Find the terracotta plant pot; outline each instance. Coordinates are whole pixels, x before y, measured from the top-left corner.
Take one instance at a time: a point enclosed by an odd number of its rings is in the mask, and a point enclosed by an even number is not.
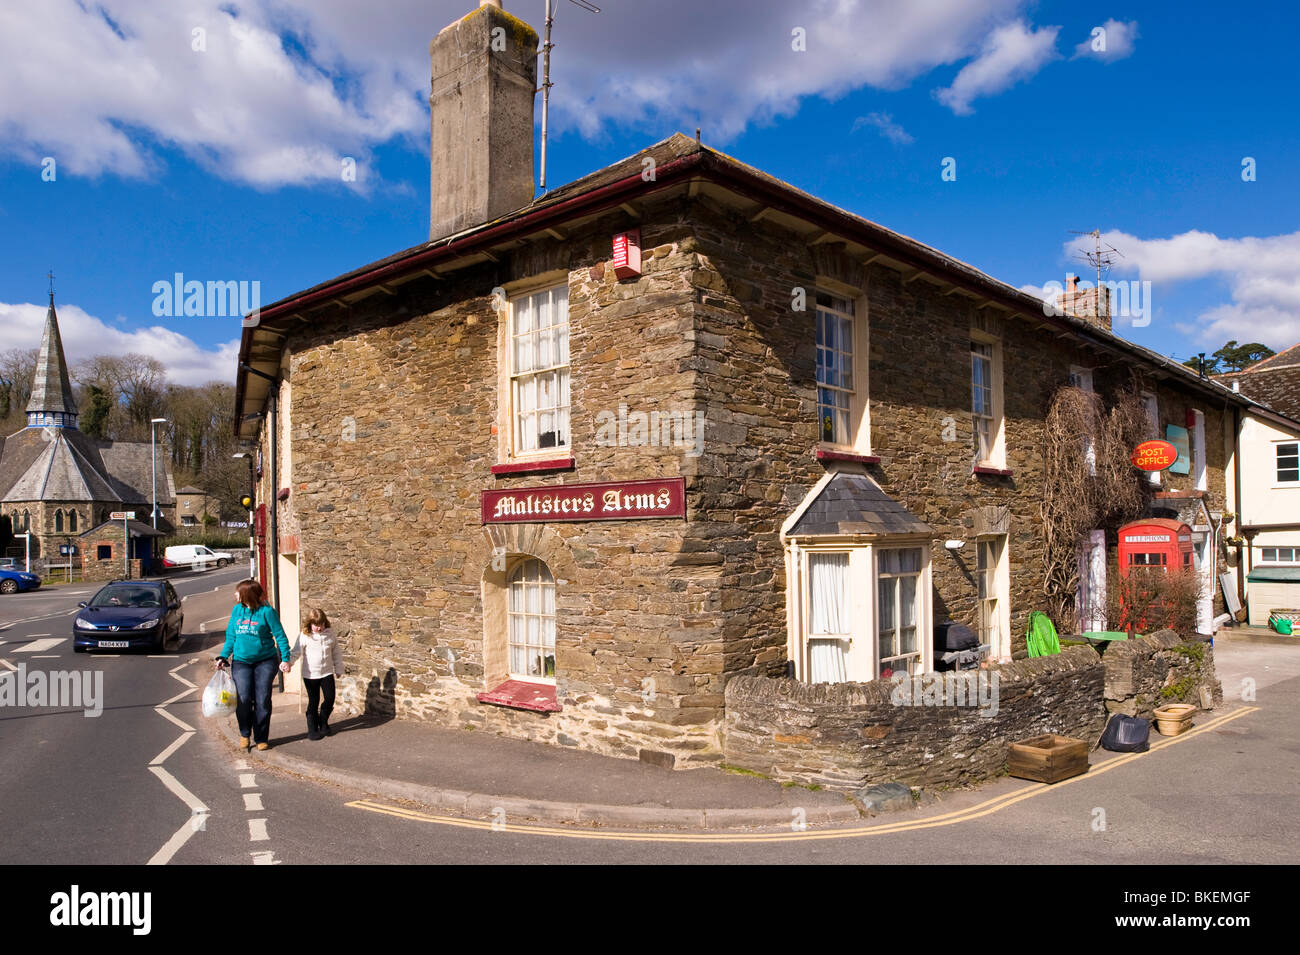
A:
[[[1162,735],[1169,736],[1176,736],[1191,728],[1193,716],[1198,712],[1197,707],[1190,704],[1176,703],[1156,708],[1154,712],[1157,731]]]

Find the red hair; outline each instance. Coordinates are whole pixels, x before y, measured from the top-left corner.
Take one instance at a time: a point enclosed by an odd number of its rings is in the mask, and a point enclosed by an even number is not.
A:
[[[255,611],[266,603],[264,591],[260,583],[251,578],[240,583],[236,589],[238,602],[250,610]]]

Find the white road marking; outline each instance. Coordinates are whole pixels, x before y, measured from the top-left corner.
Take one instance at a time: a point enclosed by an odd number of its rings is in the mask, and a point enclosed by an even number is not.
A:
[[[155,712],[167,719],[180,728],[185,731],[194,731],[195,729],[172,714],[161,706],[156,706]]]
[[[2,665],[11,671],[16,671],[17,667],[4,658],[0,658],[0,665]]]
[[[189,695],[195,691],[196,687],[192,686],[188,689],[183,691],[176,696],[159,705],[166,706],[178,701]]]
[[[190,730],[181,735],[152,761],[151,766],[157,766],[161,764],[191,737],[196,734],[194,730]]]
[[[166,865],[174,855],[188,840],[194,834],[195,828],[191,820],[187,820],[165,844],[148,860],[147,865]]]
[[[170,654],[163,654],[159,655],[155,654],[151,654],[146,657],[152,659],[170,659],[172,658]]]
[[[246,811],[264,811],[264,807],[262,803],[262,793],[244,793],[243,798]]]
[[[166,770],[160,766],[152,765],[148,769],[159,777],[167,788],[190,808],[192,813],[196,811],[207,811],[208,807],[197,798]]]
[[[39,655],[34,655],[32,659],[56,659],[61,658],[56,654],[43,654]]]
[[[263,818],[257,819],[249,819],[248,823],[250,835],[249,837],[250,841],[269,841],[269,835],[267,831],[267,820]]]
[[[38,634],[31,634],[28,636],[35,638],[48,637],[52,634],[44,633],[40,633]]]
[[[239,773],[240,787],[242,788],[249,789],[256,788],[255,778],[255,774],[249,773]]]
[[[281,863],[274,859],[272,851],[263,851],[259,852],[250,852],[254,865],[276,865]]]
[[[69,638],[57,638],[37,639],[30,643],[15,648],[14,652],[35,653],[42,652],[51,649]]]
[[[249,762],[245,759],[238,759],[235,764],[235,768],[239,770],[246,770],[250,768]]]

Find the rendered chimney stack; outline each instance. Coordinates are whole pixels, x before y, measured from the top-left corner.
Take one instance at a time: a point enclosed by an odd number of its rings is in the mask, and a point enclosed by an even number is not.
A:
[[[538,36],[532,27],[503,10],[498,0],[482,0],[478,8],[442,30],[430,44],[432,91],[430,99],[431,123],[431,241],[492,220],[526,206],[534,198],[533,121]]]

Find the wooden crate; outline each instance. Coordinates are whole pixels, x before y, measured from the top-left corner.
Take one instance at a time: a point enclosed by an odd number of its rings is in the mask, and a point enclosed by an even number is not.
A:
[[[1047,734],[1011,744],[1008,756],[1008,771],[1011,776],[1047,783],[1053,783],[1086,773],[1089,767],[1088,745],[1085,741],[1055,734]]]

